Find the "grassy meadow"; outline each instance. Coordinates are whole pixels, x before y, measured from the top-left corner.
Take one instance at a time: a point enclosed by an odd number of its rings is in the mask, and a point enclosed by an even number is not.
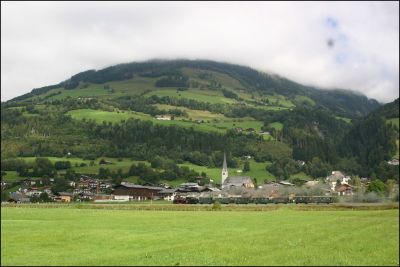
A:
[[[108,111],[88,109],[78,109],[67,112],[72,118],[78,120],[84,119],[89,120],[93,120],[97,123],[101,123],[104,121],[114,123],[118,123],[122,120],[126,120],[131,118],[135,119],[152,121],[155,124],[164,125],[166,126],[175,125],[187,128],[193,128],[197,130],[207,132],[211,131],[215,132],[224,133],[229,129],[240,127],[245,129],[249,128],[253,128],[257,131],[260,131],[263,124],[261,121],[257,121],[251,118],[243,118],[237,119],[227,118],[221,114],[215,114],[208,112],[203,112],[199,111],[197,115],[193,115],[198,111],[192,111],[193,117],[186,118],[182,117],[178,117],[173,120],[158,120],[150,115],[141,112],[125,111]],[[194,121],[201,118],[205,122],[199,123]]]
[[[1,265],[104,265],[187,265],[289,265],[294,266],[317,265],[367,265],[399,265],[399,210],[298,211],[286,207],[262,212],[246,211],[150,211],[107,209],[80,209],[73,205],[67,205],[57,208],[31,208],[22,206],[16,207],[1,207]]]

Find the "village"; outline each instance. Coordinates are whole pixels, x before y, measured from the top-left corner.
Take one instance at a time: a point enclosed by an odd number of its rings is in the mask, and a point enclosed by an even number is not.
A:
[[[69,181],[69,190],[55,192],[51,189],[55,178],[45,179],[37,179],[27,178],[19,181],[20,186],[17,191],[9,193],[8,201],[2,203],[61,202],[66,203],[77,202],[118,203],[116,202],[167,201],[172,203],[191,204],[201,203],[208,204],[218,201],[224,204],[234,203],[238,204],[257,203],[279,203],[295,202],[301,197],[330,197],[328,203],[339,201],[364,202],[378,202],[383,200],[375,194],[364,195],[371,182],[371,178],[360,178],[356,177],[357,181],[337,170],[333,171],[326,178],[306,181],[301,185],[296,185],[288,181],[271,181],[257,186],[251,176],[229,176],[225,154],[221,174],[222,184],[206,183],[202,181],[205,177],[198,176],[195,182],[185,182],[176,187],[164,183],[156,185],[149,184],[141,185],[123,181],[119,184],[113,184],[111,180],[105,180],[81,174],[78,181]],[[388,197],[398,198],[399,184],[394,184],[388,193]],[[9,185],[2,180],[1,184],[2,190]],[[389,164],[398,165],[398,161],[389,162]],[[304,203],[313,201],[308,200]],[[265,199],[265,201],[258,200]]]

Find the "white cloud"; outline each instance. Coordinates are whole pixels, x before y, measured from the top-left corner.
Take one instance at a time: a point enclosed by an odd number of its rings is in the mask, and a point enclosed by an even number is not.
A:
[[[328,88],[344,88],[356,90],[384,102],[391,101],[398,96],[399,72],[399,22],[398,2],[205,2],[33,2],[2,2],[1,15],[1,49],[2,55],[1,62],[2,74],[1,84],[2,102],[39,87],[59,82],[78,72],[93,68],[98,69],[114,64],[157,58],[198,58],[218,60],[246,65],[262,70],[276,73],[301,83]],[[333,39],[333,47],[327,45],[327,39]]]

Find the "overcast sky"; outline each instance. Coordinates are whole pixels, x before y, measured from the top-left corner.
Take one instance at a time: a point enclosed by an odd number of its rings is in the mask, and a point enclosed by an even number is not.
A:
[[[191,2],[7,2],[1,1],[1,100],[5,101],[40,87],[60,82],[79,72],[90,69],[99,69],[115,64],[158,58],[171,59],[175,58],[208,59],[246,65],[263,71],[275,73],[301,83],[326,88],[341,88],[359,91],[382,102],[390,102],[399,96],[399,2],[393,2]]]

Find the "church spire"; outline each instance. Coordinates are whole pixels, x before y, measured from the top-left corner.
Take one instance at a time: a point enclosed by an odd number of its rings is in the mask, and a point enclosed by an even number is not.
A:
[[[224,153],[223,165],[223,169],[227,170],[226,156],[225,151]]]
[[[224,151],[224,157],[222,169],[221,178],[221,184],[222,186],[225,180],[228,176],[228,170],[227,168],[226,155]]]

